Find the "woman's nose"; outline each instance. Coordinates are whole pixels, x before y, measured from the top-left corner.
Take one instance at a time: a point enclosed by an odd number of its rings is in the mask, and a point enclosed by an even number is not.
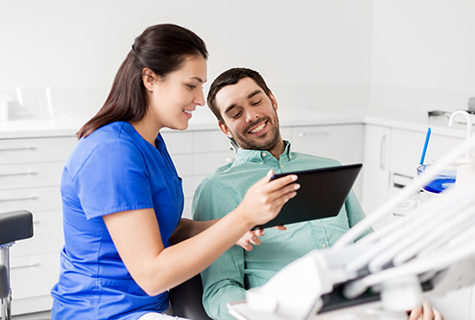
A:
[[[204,94],[202,90],[197,90],[199,91],[197,95],[195,96],[194,103],[198,105],[203,106],[205,103]]]

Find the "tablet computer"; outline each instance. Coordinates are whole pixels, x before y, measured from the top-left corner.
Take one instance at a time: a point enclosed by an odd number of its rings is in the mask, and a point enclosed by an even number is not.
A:
[[[257,226],[253,229],[260,227],[265,228],[280,225],[285,225],[293,223],[336,216],[342,207],[361,169],[362,164],[345,165],[301,171],[288,172],[274,175],[271,180],[290,174],[294,174],[298,176],[297,182],[301,186],[296,196],[288,201],[282,208],[279,214],[273,219],[263,225]]]

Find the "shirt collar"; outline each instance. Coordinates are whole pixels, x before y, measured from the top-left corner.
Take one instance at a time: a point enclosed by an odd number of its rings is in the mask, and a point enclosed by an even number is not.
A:
[[[260,150],[244,149],[238,148],[236,152],[236,160],[244,161],[257,162],[264,162],[271,161],[272,159],[276,160],[270,152],[266,150]],[[291,160],[290,142],[284,140],[284,150],[280,157],[280,161],[284,160],[287,161]]]

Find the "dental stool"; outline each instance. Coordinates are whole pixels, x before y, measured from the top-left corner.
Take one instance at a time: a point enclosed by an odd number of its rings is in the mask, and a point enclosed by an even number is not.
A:
[[[9,261],[9,249],[15,241],[33,237],[33,230],[32,215],[29,211],[23,210],[21,211],[17,211],[2,213],[0,213],[0,306],[1,310],[0,312],[2,320],[10,320],[11,314],[11,293],[10,284]]]
[[[195,320],[211,320],[206,313],[203,307],[202,300],[203,289],[200,275],[199,274],[176,287],[169,290],[169,297],[174,316],[177,316]]]

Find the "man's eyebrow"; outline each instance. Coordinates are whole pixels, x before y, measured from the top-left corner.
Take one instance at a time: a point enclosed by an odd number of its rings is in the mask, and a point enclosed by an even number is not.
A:
[[[236,106],[236,104],[232,104],[227,107],[226,108],[224,112],[224,114],[227,114],[232,111],[232,108],[233,110]]]
[[[247,97],[247,99],[249,99],[260,93],[262,93],[262,90],[258,89],[256,89],[256,90],[250,93]]]

